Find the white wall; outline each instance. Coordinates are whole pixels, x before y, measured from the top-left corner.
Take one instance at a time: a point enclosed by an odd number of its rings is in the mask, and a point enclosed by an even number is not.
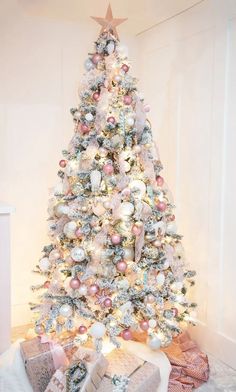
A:
[[[236,273],[235,252],[236,210],[235,206],[236,194],[236,178],[235,174],[236,158],[235,150],[236,144],[236,112],[235,108],[236,98],[236,2],[227,0],[206,0],[185,13],[165,22],[145,33],[138,36],[138,44],[142,60],[140,71],[140,79],[142,88],[152,107],[151,118],[160,149],[162,161],[165,167],[164,174],[173,192],[177,207],[177,214],[179,231],[184,235],[184,242],[188,261],[197,271],[197,285],[193,296],[199,304],[198,311],[199,327],[193,329],[192,333],[204,349],[211,352],[236,369],[236,309],[235,302],[236,292],[235,277]]]
[[[69,109],[77,105],[77,91],[84,69],[83,65],[89,51],[93,50],[93,44],[99,33],[99,26],[92,20],[84,24],[77,21],[65,21],[63,17],[52,19],[27,14],[23,5],[28,3],[15,0],[1,0],[0,5],[0,201],[4,201],[16,208],[12,221],[12,325],[21,325],[30,321],[31,315],[28,304],[33,298],[30,288],[38,279],[31,271],[37,263],[44,245],[48,243],[47,232],[47,207],[49,195],[49,188],[55,185],[57,181],[58,162],[61,158],[61,150],[66,148],[73,134],[73,124]],[[133,38],[126,36],[121,39],[129,48],[131,58],[135,58]]]

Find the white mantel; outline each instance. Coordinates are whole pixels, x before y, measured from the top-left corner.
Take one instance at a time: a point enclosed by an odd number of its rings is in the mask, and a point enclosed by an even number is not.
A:
[[[0,353],[4,352],[8,348],[10,344],[11,338],[11,276],[10,253],[10,216],[14,209],[14,208],[4,203],[0,203],[0,287],[1,291],[0,300]]]

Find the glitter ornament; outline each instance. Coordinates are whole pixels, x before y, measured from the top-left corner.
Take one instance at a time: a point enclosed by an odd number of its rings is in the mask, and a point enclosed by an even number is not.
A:
[[[96,284],[91,284],[88,289],[88,294],[92,296],[95,296],[99,291],[99,286]]]
[[[85,334],[87,331],[87,327],[83,325],[79,326],[78,330],[79,334]]]
[[[157,337],[159,336],[153,335],[155,336],[150,337],[147,342],[148,346],[153,350],[154,350],[154,351],[159,349],[161,346],[161,340]]]
[[[44,258],[40,259],[39,263],[39,267],[42,272],[47,272],[50,268],[51,264],[48,257],[42,257]]]
[[[132,97],[130,95],[126,95],[123,97],[123,101],[125,105],[130,105],[132,102]]]
[[[80,286],[80,280],[76,278],[72,278],[70,282],[70,287],[75,290],[79,288]]]
[[[89,122],[93,121],[94,117],[92,113],[88,113],[85,115],[85,119]]]
[[[68,318],[72,315],[73,311],[71,306],[67,304],[64,304],[61,306],[59,311],[61,316]]]
[[[120,272],[125,272],[127,268],[127,264],[124,260],[120,260],[122,261],[119,261],[116,265],[117,270]]]
[[[67,164],[67,161],[65,160],[60,160],[59,165],[61,168],[65,168]]]
[[[97,65],[99,61],[100,62],[102,60],[102,56],[98,53],[94,53],[96,54],[93,54],[92,59],[93,64]]]
[[[89,331],[90,335],[95,338],[97,339],[102,338],[105,334],[106,330],[105,325],[100,322],[95,322],[91,327]]]
[[[73,260],[76,261],[80,262],[84,260],[85,258],[85,253],[83,248],[79,247],[75,247],[71,250],[70,254]]]
[[[143,331],[147,331],[149,328],[149,321],[147,320],[142,320],[139,324],[140,327]]]

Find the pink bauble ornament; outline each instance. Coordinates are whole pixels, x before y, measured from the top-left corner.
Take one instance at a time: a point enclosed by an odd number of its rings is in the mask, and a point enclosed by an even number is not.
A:
[[[59,165],[61,168],[65,168],[67,164],[67,161],[65,160],[60,160]]]
[[[96,284],[91,284],[88,289],[88,291],[89,295],[94,296],[98,293],[99,289],[99,286]]]
[[[35,333],[39,335],[43,335],[45,332],[45,327],[44,329],[43,325],[36,325],[35,328]]]
[[[108,308],[112,307],[112,300],[110,298],[106,298],[103,303],[104,306]]]
[[[147,331],[149,328],[149,324],[148,320],[142,320],[139,325],[140,325],[140,327],[143,331]]]
[[[89,128],[86,124],[81,124],[80,129],[81,133],[85,134],[88,133],[89,133],[90,129]]]
[[[164,212],[166,210],[167,206],[165,202],[159,201],[158,202],[156,206],[159,211]]]
[[[129,66],[127,64],[123,64],[121,67],[121,68],[126,74],[129,70]]]
[[[157,185],[161,187],[163,185],[164,181],[163,177],[162,177],[158,175],[156,178],[156,181]]]
[[[127,268],[127,264],[124,260],[120,260],[122,261],[119,261],[116,265],[117,270],[120,272],[125,272]]]
[[[79,334],[85,334],[87,331],[87,327],[83,325],[79,326],[78,330]]]
[[[45,281],[43,285],[44,288],[48,289],[50,286],[50,281]]]
[[[139,236],[140,235],[142,231],[142,227],[139,227],[135,225],[132,227],[132,232],[135,236]]]
[[[81,238],[83,235],[81,228],[77,228],[75,232],[75,234],[77,238]]]
[[[150,105],[146,105],[148,104],[144,105],[144,110],[145,112],[149,112],[150,110]]]
[[[115,117],[111,116],[107,118],[107,122],[113,124],[117,123],[116,122],[116,121]]]
[[[79,288],[80,286],[80,280],[76,278],[72,278],[70,282],[70,287],[75,290]]]
[[[113,174],[114,170],[114,168],[112,164],[108,163],[103,166],[103,171],[106,175],[110,175]]]
[[[97,64],[100,60],[101,62],[102,56],[98,53],[94,53],[96,54],[93,54],[92,58],[92,62],[95,64]]]
[[[98,101],[100,97],[100,93],[98,92],[94,92],[92,96],[93,100]]]
[[[130,330],[128,329],[126,329],[122,331],[121,335],[124,340],[131,340],[132,338],[132,334]]]
[[[130,105],[132,102],[132,97],[130,95],[126,95],[123,97],[123,101],[125,105]]]
[[[120,244],[121,240],[121,236],[118,234],[114,234],[111,236],[111,240],[114,245],[116,245]]]
[[[155,298],[152,294],[148,294],[146,298],[144,299],[146,299],[146,303],[147,303],[151,304],[155,302]]]

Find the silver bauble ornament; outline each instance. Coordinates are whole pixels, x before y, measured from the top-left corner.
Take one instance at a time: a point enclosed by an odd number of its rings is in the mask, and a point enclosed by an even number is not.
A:
[[[99,322],[95,322],[91,327],[89,331],[90,335],[95,338],[98,339],[103,337],[106,331],[106,329],[103,323]]]
[[[39,263],[39,267],[42,272],[47,272],[50,268],[51,263],[50,262],[48,257],[44,257],[40,259]]]
[[[76,222],[72,221],[69,222],[64,225],[63,231],[67,238],[71,239],[75,239],[76,237],[75,230],[76,232],[77,226]]]
[[[71,250],[70,254],[72,258],[74,261],[78,261],[79,262],[84,260],[85,258],[85,252],[83,248],[79,247],[75,247]]]
[[[154,336],[149,337],[147,343],[147,344],[152,350],[156,350],[160,349],[161,345],[161,340],[157,337],[159,336],[154,335]]]

